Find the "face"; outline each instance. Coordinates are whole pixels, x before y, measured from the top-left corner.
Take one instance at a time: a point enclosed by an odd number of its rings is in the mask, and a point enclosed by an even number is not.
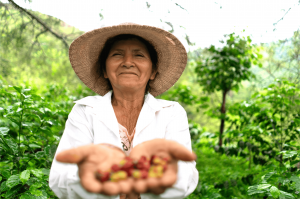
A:
[[[115,89],[129,91],[145,90],[147,84],[150,78],[152,81],[155,77],[156,72],[154,71],[152,74],[152,64],[150,56],[148,51],[146,47],[143,43],[135,39],[129,40],[119,41],[114,44],[111,49],[106,60],[106,72],[104,75],[104,77],[109,79],[114,90]]]

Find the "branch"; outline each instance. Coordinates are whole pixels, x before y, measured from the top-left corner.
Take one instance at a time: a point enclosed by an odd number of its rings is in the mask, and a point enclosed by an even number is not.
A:
[[[52,31],[50,27],[49,27],[44,23],[36,16],[29,12],[25,9],[16,4],[13,0],[8,0],[13,6],[22,12],[23,12],[30,16],[32,20],[38,21],[37,22],[41,25],[42,25],[45,31],[48,31],[57,38],[61,40],[64,44],[67,49],[69,49],[69,45],[68,44],[65,40],[61,35],[59,35],[53,31]]]
[[[177,3],[175,3],[175,5],[186,11],[187,11],[187,10]]]
[[[275,26],[282,20],[283,20],[283,19],[287,13],[292,9],[290,7],[289,10],[283,15],[281,19],[280,19],[275,23],[272,25]],[[273,30],[274,31],[276,28],[273,29]]]

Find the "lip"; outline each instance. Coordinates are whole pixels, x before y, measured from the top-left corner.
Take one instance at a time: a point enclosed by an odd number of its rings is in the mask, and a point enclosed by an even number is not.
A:
[[[123,74],[130,74],[137,75],[135,73],[120,73]]]

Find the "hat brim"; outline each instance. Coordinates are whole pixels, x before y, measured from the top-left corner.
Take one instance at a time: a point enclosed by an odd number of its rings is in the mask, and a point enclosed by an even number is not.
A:
[[[96,71],[98,66],[98,59],[106,41],[110,38],[120,34],[132,34],[140,36],[151,43],[157,52],[158,58],[157,69],[158,67],[158,72],[154,80],[150,80],[151,93],[155,97],[165,92],[175,84],[182,74],[187,64],[187,54],[185,49],[181,42],[172,34],[162,29],[150,26],[142,25],[131,25],[119,25],[100,28],[85,33],[73,41],[69,49],[69,56],[70,62],[76,74],[84,84],[99,95],[104,96],[110,89],[107,81],[104,77],[98,78]]]

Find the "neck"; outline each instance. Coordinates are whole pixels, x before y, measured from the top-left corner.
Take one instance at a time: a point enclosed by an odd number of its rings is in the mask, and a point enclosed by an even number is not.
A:
[[[144,97],[145,99],[144,93],[143,93],[132,95],[125,94],[121,92],[117,92],[113,91],[112,94],[112,105],[126,110],[131,110],[142,109],[142,107],[144,103]]]

